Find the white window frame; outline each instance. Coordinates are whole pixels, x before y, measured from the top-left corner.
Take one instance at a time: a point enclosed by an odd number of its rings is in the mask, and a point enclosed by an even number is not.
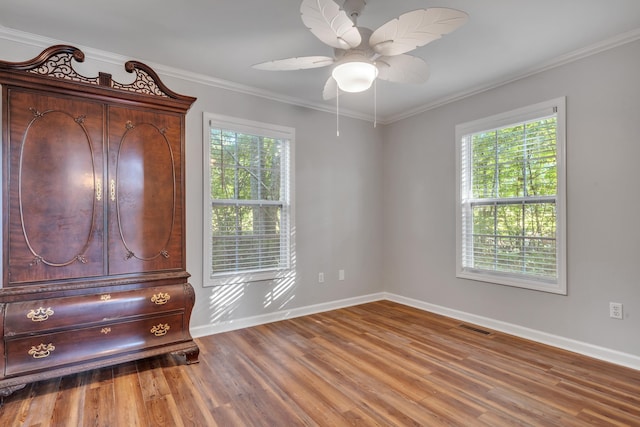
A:
[[[477,120],[457,125],[455,129],[456,159],[456,276],[462,278],[565,295],[567,294],[566,268],[566,97],[560,97],[555,99]],[[464,210],[464,201],[469,193],[462,179],[465,165],[463,158],[470,158],[463,151],[463,139],[466,135],[513,125],[548,116],[555,112],[557,118],[556,139],[557,194],[555,199],[556,209],[556,280],[545,280],[532,276],[514,275],[492,271],[468,268],[463,265],[463,253],[465,245],[463,218]]]
[[[204,112],[203,117],[203,270],[203,286],[208,287],[252,282],[273,280],[287,276],[293,267],[295,218],[294,211],[294,165],[295,129],[293,128],[228,116]],[[283,154],[283,184],[282,215],[287,217],[283,220],[281,236],[281,248],[282,268],[272,269],[211,274],[212,243],[212,233],[211,229],[212,213],[210,154],[210,131],[212,129],[227,129],[235,132],[276,138],[288,141]]]

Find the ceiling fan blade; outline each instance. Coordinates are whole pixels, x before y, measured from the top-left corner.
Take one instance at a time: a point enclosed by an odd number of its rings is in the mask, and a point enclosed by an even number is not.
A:
[[[396,56],[385,56],[381,57],[376,60],[376,65],[378,69],[378,78],[392,82],[403,83],[413,83],[417,84],[426,82],[430,74],[429,68],[425,61],[417,57],[409,55],[398,55]]]
[[[340,49],[348,49],[356,47],[361,44],[361,36],[354,24],[344,11],[332,0],[303,0],[300,7],[301,17],[303,22],[311,31],[316,37],[329,46]]]
[[[412,11],[388,22],[374,31],[369,40],[370,45],[379,55],[391,56],[405,53],[438,39],[443,35],[451,32],[463,25],[468,19],[468,15],[462,11],[446,8],[431,8]]]
[[[338,89],[336,80],[331,76],[330,76],[328,80],[326,82],[323,91],[323,99],[325,100],[329,100],[335,98],[337,95],[337,89]]]
[[[308,56],[306,57],[295,57],[269,61],[253,65],[252,67],[260,70],[277,71],[283,71],[307,69],[324,67],[334,63],[334,58],[323,56]]]

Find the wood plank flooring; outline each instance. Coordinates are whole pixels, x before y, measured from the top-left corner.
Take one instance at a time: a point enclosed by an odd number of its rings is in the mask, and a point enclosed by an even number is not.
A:
[[[7,398],[0,412],[0,426],[154,426],[402,426],[640,426],[640,371],[635,371],[496,332],[486,334],[459,326],[461,322],[387,301],[381,301],[197,339],[201,352],[199,365],[185,365],[170,355],[33,384]]]

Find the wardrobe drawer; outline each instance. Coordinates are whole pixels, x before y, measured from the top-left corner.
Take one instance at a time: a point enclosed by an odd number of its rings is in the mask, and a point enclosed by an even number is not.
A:
[[[12,336],[20,334],[37,332],[66,327],[71,327],[101,322],[123,319],[127,317],[154,314],[175,310],[183,310],[185,302],[184,284],[140,289],[130,291],[107,293],[29,301],[7,304],[5,316],[5,336]]]
[[[108,324],[76,330],[38,335],[13,339],[5,339],[6,364],[5,375],[11,375],[29,372],[93,359],[104,358],[115,355],[189,339],[184,329],[182,313],[164,316],[156,316],[134,321]]]

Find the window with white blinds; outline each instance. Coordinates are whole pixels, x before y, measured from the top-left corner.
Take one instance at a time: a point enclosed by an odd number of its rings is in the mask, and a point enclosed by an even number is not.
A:
[[[457,126],[456,133],[458,159],[457,272],[458,277],[566,294],[564,220],[564,111],[565,99],[561,98],[508,113]]]
[[[218,115],[204,114],[205,150],[205,214],[204,273],[205,281],[214,286],[223,284],[272,279],[290,268],[291,256],[292,205],[291,200],[291,150],[294,134],[294,129]]]

